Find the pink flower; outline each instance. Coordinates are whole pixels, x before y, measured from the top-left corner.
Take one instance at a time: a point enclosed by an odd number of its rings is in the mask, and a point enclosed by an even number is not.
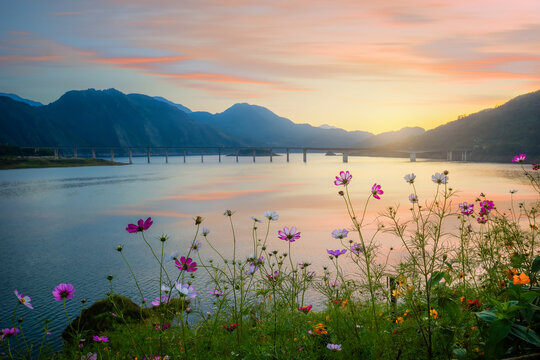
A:
[[[224,296],[225,294],[225,293],[216,289],[217,290],[209,291],[209,294],[217,297]]]
[[[272,281],[276,281],[279,274],[280,273],[276,270],[277,271],[273,271],[275,272],[267,275],[266,275],[269,280]]]
[[[334,177],[337,179],[333,183],[337,186],[344,185],[342,186],[347,186],[350,182],[352,178],[352,175],[348,172],[350,171],[343,172],[345,171],[341,171],[339,175],[339,176]]]
[[[55,287],[55,288],[52,292],[53,295],[56,301],[61,301],[64,299],[69,299],[74,297],[74,294],[75,290],[72,284],[71,284],[62,283]]]
[[[470,204],[466,202],[462,202],[464,203],[460,203],[459,206],[461,214],[465,215],[469,215],[473,213],[474,204]]]
[[[327,348],[330,350],[335,351],[342,351],[341,346],[341,344],[329,344],[331,343],[327,344]]]
[[[191,257],[186,259],[183,255],[180,260],[176,259],[175,262],[177,268],[182,271],[191,272],[195,272],[197,269],[197,263],[192,261]]]
[[[334,229],[331,234],[333,238],[338,239],[342,239],[346,238],[348,234],[348,230],[344,229]]]
[[[289,229],[288,227],[284,227],[283,230],[279,230],[278,233],[278,238],[286,241],[293,242],[298,239],[300,238],[300,232],[296,232],[296,227],[292,227]]]
[[[138,219],[137,225],[133,224],[129,224],[126,228],[126,230],[130,233],[142,232],[143,231],[148,230],[153,223],[153,222],[149,216],[144,223],[142,219]]]
[[[157,307],[158,306],[163,303],[164,304],[168,303],[170,299],[171,298],[167,295],[163,295],[160,300],[159,296],[158,298],[157,296],[154,301],[151,302],[153,306]]]
[[[109,342],[109,339],[107,337],[99,336],[93,336],[93,340],[97,342],[100,342],[104,343]]]
[[[1,330],[2,338],[6,337],[10,337],[15,335],[19,333],[19,329],[17,328],[6,328]]]
[[[331,255],[332,255],[337,258],[341,255],[345,254],[347,250],[345,249],[341,249],[343,250],[327,250],[327,253]]]
[[[483,224],[487,223],[487,219],[484,217],[482,216],[477,218],[477,222],[480,224]]]
[[[532,165],[532,170],[536,171],[540,169],[540,164],[534,163]]]
[[[302,312],[306,314],[312,309],[312,305],[307,305],[309,306],[302,306],[298,308],[298,311]]]
[[[480,215],[486,215],[490,213],[495,207],[494,202],[490,200],[485,200],[479,203],[480,209]]]
[[[520,154],[513,157],[512,162],[518,163],[522,163],[525,159],[526,161],[527,155],[525,154]]]
[[[351,246],[351,251],[357,255],[358,255],[363,252],[363,246],[359,243],[354,243],[352,247]]]
[[[380,199],[379,194],[381,195],[385,193],[381,190],[381,185],[378,185],[375,183],[372,188],[371,191],[374,198],[379,199]]]
[[[14,291],[14,292],[20,303],[26,306],[31,309],[34,309],[32,305],[31,304],[31,299],[29,296],[25,296],[21,293],[19,294],[16,288]]]

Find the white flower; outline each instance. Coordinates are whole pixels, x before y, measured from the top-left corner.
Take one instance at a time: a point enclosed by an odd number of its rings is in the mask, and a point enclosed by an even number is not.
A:
[[[433,175],[432,176],[432,181],[437,184],[447,184],[448,180],[448,176],[438,172]]]
[[[416,177],[417,176],[413,173],[409,174],[408,174],[404,176],[404,178],[406,182],[411,184],[415,182],[414,181]]]
[[[253,216],[250,218],[255,222],[261,223],[262,221]]]
[[[191,251],[196,252],[198,252],[202,245],[203,244],[199,241],[194,241],[191,246]]]
[[[250,264],[248,269],[245,271],[245,275],[253,275],[258,269],[258,267],[256,265],[252,264]]]
[[[206,228],[203,228],[202,231],[202,235],[206,237],[210,232],[210,229]]]
[[[195,291],[193,286],[188,284],[189,283],[182,284],[178,281],[175,286],[175,288],[179,293],[180,295],[185,297],[189,299],[194,299],[197,295],[196,291]]]
[[[347,237],[348,233],[349,232],[345,229],[334,229],[336,230],[332,231],[332,237],[336,239],[342,239]]]
[[[264,216],[270,220],[271,220],[275,221],[279,219],[279,216],[276,211],[271,211],[269,210],[264,213]]]
[[[161,285],[161,290],[165,292],[165,293],[169,293],[171,290],[171,288],[165,285]]]

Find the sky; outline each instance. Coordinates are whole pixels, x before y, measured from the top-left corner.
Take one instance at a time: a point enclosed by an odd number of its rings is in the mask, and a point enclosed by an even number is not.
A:
[[[515,96],[540,89],[540,0],[377,0],[268,0],[264,1],[220,0],[68,0],[16,1],[0,0],[0,90],[45,103],[53,102],[69,89],[115,88],[123,92],[161,96],[195,110],[221,112],[239,101],[260,105],[297,123],[328,124],[350,130],[362,130],[377,133],[413,126],[433,128],[465,114],[500,105]]]

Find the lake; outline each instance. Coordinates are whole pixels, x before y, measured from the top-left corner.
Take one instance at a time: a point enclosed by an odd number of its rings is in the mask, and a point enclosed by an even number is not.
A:
[[[17,302],[13,289],[31,297],[35,310],[19,307],[17,317],[24,317],[23,326],[28,337],[36,338],[41,321],[46,318],[51,319],[51,342],[56,348],[61,344],[59,336],[66,323],[61,302],[54,301],[51,292],[58,283],[72,283],[76,289],[75,298],[68,301],[69,316],[76,317],[80,310],[80,298],[88,299],[87,306],[104,296],[108,289],[107,274],[114,275],[115,291],[138,299],[136,288],[125,264],[115,248],[120,243],[138,278],[147,299],[158,297],[159,268],[139,235],[125,232],[126,225],[151,216],[155,223],[146,234],[149,241],[158,249],[160,236],[167,233],[166,252],[177,250],[185,253],[193,238],[195,229],[193,218],[198,215],[204,217],[203,226],[212,229],[209,238],[218,249],[230,255],[232,248],[231,228],[223,211],[232,209],[240,258],[252,253],[251,242],[252,216],[262,218],[265,210],[276,210],[281,218],[272,223],[268,248],[286,251],[287,243],[277,239],[276,232],[284,226],[296,226],[303,236],[292,245],[294,262],[310,261],[314,271],[322,273],[322,265],[331,265],[325,250],[343,248],[329,235],[333,229],[351,227],[343,202],[333,181],[340,170],[349,170],[353,176],[350,190],[358,212],[362,208],[374,182],[381,184],[385,193],[380,200],[370,200],[367,229],[374,229],[376,216],[386,207],[402,203],[402,216],[406,219],[411,187],[402,179],[405,174],[415,172],[420,201],[428,199],[437,187],[430,179],[433,173],[449,170],[449,185],[460,192],[455,199],[455,209],[460,201],[473,202],[481,191],[503,211],[511,206],[509,190],[518,189],[514,202],[533,199],[537,196],[523,179],[519,165],[511,164],[497,164],[420,161],[413,163],[403,158],[349,157],[349,163],[344,165],[340,156],[328,158],[322,154],[308,154],[308,163],[302,163],[302,154],[291,154],[291,162],[287,163],[284,156],[270,159],[259,157],[254,164],[251,157],[242,157],[237,164],[234,157],[223,157],[220,164],[216,156],[205,156],[203,165],[198,157],[189,157],[185,165],[182,157],[169,157],[169,164],[161,157],[152,157],[152,164],[146,164],[146,158],[134,158],[134,165],[125,166],[0,170],[0,262],[3,274],[0,286],[0,328],[11,327],[13,310]],[[392,261],[396,263],[401,255],[398,241],[386,233],[379,237],[384,251],[396,246]],[[202,278],[196,284],[204,307],[206,288]],[[201,256],[216,258],[203,243]],[[170,272],[175,268],[169,263]]]

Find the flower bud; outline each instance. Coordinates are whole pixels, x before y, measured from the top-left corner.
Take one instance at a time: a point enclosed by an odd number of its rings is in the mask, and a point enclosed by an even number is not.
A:
[[[119,245],[118,245],[116,249],[119,253],[120,252],[123,250],[123,246]]]
[[[113,279],[113,275],[108,274],[110,275],[107,276],[107,280],[111,281]]]

